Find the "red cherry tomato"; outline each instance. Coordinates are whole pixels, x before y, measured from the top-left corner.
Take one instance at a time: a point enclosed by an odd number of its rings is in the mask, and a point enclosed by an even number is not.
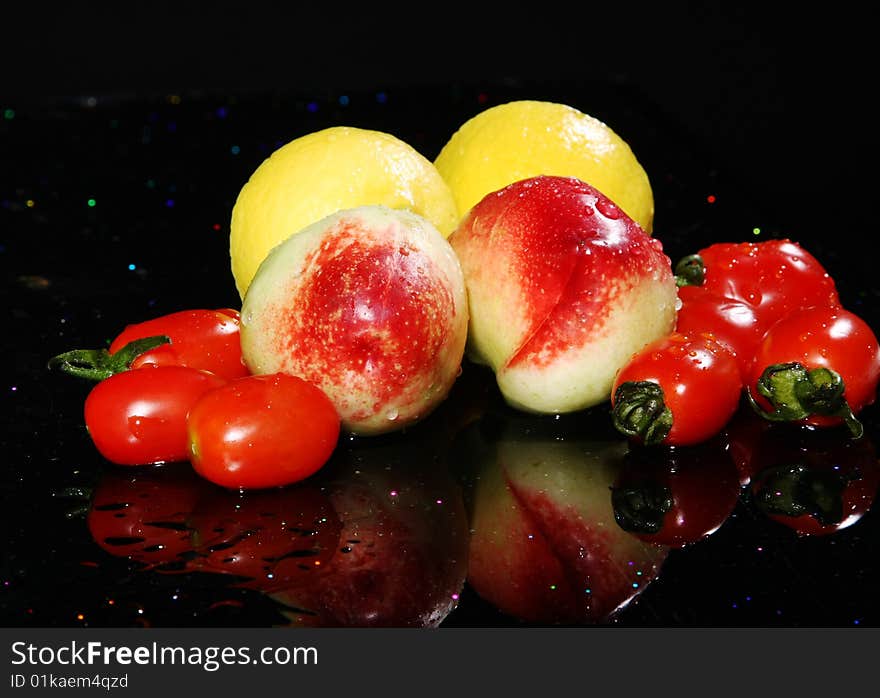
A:
[[[240,344],[240,317],[238,311],[231,309],[192,309],[173,313],[128,326],[111,342],[108,351],[112,355],[134,340],[155,336],[166,336],[170,341],[142,353],[131,362],[130,367],[135,368],[151,365],[161,366],[178,365],[207,370],[228,379],[246,376],[249,372],[242,360]]]
[[[713,244],[682,260],[675,267],[679,280],[701,287],[714,294],[747,303],[754,307],[759,320],[765,329],[787,314],[799,308],[816,305],[833,306],[839,305],[839,297],[833,280],[822,265],[800,245],[787,239],[750,242]]]
[[[226,574],[247,579],[240,586],[267,592],[294,587],[311,579],[326,566],[338,549],[342,524],[329,498],[319,488],[303,484],[242,494],[216,488],[199,501],[189,520],[193,533],[193,548],[202,571]]]
[[[192,552],[191,532],[188,521],[204,486],[211,487],[184,462],[172,465],[152,466],[142,469],[114,469],[104,474],[93,493],[87,517],[88,529],[97,545],[110,554],[153,566],[161,566],[158,571],[177,571],[177,564],[186,569],[187,554]]]
[[[677,312],[676,331],[684,334],[704,332],[709,333],[735,355],[740,367],[741,376],[744,382],[748,377],[754,354],[767,328],[766,323],[759,320],[755,307],[740,300],[719,295],[700,286],[683,286],[677,292],[682,305]]]
[[[709,334],[687,334],[673,333],[650,344],[633,356],[618,373],[612,389],[612,414],[614,426],[622,433],[646,444],[685,445],[700,443],[718,434],[735,412],[739,404],[742,388],[738,364],[733,354]]]
[[[784,425],[775,425],[772,429],[765,432],[757,445],[752,462],[754,472],[751,478],[749,490],[753,505],[769,518],[790,528],[800,535],[827,535],[849,527],[861,519],[874,504],[880,482],[880,466],[873,444],[866,438],[853,439],[835,430],[800,428]]]
[[[613,512],[619,526],[642,540],[669,546],[681,547],[703,540],[719,529],[732,513],[739,499],[741,488],[737,469],[730,455],[717,438],[696,446],[680,449],[654,449],[637,447],[628,452],[622,469],[611,490]]]
[[[307,478],[321,468],[335,449],[340,431],[340,419],[334,405],[324,392],[310,383],[295,376],[278,373],[267,375],[255,375],[237,379],[207,394],[195,405],[189,418],[190,459],[197,472],[214,483],[229,488],[263,488],[287,485]]]
[[[179,366],[136,368],[115,374],[97,383],[85,399],[84,412],[86,427],[97,449],[108,460],[119,465],[139,465],[170,461],[186,461],[189,454],[186,419],[189,411],[202,394],[225,383],[224,379],[210,372]]]
[[[880,347],[874,333],[864,320],[850,311],[837,307],[817,306],[796,311],[777,322],[768,331],[757,350],[748,385],[748,393],[761,414],[772,421],[787,421],[819,426],[831,426],[845,422],[857,437],[863,429],[854,415],[875,401],[880,371]]]

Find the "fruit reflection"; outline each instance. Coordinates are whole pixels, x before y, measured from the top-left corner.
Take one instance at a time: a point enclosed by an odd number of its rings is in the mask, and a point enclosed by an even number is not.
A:
[[[472,514],[468,581],[477,594],[506,614],[531,624],[585,625],[610,620],[645,589],[656,576],[670,548],[641,540],[617,526],[608,493],[622,466],[628,444],[609,434],[606,440],[588,440],[576,434],[597,433],[567,418],[525,421],[513,418],[504,420],[484,444],[482,461],[477,467],[471,501]],[[545,433],[538,433],[534,427],[537,423],[552,427]]]
[[[232,587],[268,595],[276,604],[285,623],[312,626],[356,626],[417,627],[438,625],[455,606],[465,580],[467,557],[467,520],[461,491],[441,462],[443,450],[400,437],[343,444],[319,476],[290,487],[243,493],[222,489],[198,477],[186,463],[107,472],[93,493],[87,523],[95,542],[108,553],[141,564],[145,572],[190,575],[182,584],[200,585],[204,574],[223,575]]]
[[[717,438],[702,444],[685,448],[649,448],[632,445],[624,458],[624,464],[610,494],[615,518],[619,526],[642,540],[680,547],[703,540],[718,530],[731,514],[737,503],[741,490],[737,469],[726,446]]]
[[[273,598],[286,605],[285,616],[295,625],[348,626],[436,627],[455,608],[466,577],[468,523],[461,490],[441,461],[441,454],[418,441],[395,438],[359,444],[338,450],[323,488],[342,524],[337,550],[331,560],[315,570],[310,584],[297,585],[273,593]]]
[[[175,465],[149,466],[141,468],[115,468],[105,473],[92,493],[86,520],[90,535],[102,549],[116,557],[124,557],[160,571],[166,567],[184,563],[192,550],[189,517],[204,489],[204,482],[189,466],[179,467]]]
[[[765,430],[755,442],[750,460],[751,468],[749,490],[754,506],[771,519],[790,528],[800,535],[828,535],[852,526],[866,514],[874,503],[880,483],[880,467],[874,445],[867,435],[854,440],[845,429],[822,429],[785,425],[773,425],[772,429]]]

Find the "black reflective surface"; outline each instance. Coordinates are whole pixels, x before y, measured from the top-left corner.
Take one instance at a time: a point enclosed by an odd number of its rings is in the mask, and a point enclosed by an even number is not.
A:
[[[428,420],[405,432],[369,439],[342,439],[334,457],[316,477],[289,489],[238,496],[195,478],[187,463],[148,468],[119,468],[100,459],[83,427],[82,408],[88,384],[47,370],[47,358],[71,348],[99,346],[132,322],[187,308],[238,306],[228,260],[229,215],[237,193],[255,167],[277,147],[300,135],[337,123],[392,132],[432,159],[460,123],[487,106],[519,98],[560,100],[606,121],[629,142],[650,176],[656,201],[655,234],[673,261],[712,242],[789,237],[802,243],[835,276],[843,303],[877,328],[878,285],[845,233],[791,228],[779,203],[756,196],[745,179],[735,179],[682,129],[623,84],[581,83],[576,86],[516,85],[331,93],[191,93],[0,104],[0,219],[7,372],[3,385],[2,560],[0,571],[0,624],[7,626],[139,626],[401,625],[492,626],[612,624],[630,626],[876,626],[880,620],[876,589],[877,411],[872,405],[862,415],[867,435],[856,443],[838,431],[815,433],[765,426],[744,410],[717,439],[699,448],[647,453],[630,447],[612,430],[606,406],[560,418],[525,416],[503,405],[490,373],[467,362],[449,399]],[[669,527],[670,512],[686,517],[688,526]]]

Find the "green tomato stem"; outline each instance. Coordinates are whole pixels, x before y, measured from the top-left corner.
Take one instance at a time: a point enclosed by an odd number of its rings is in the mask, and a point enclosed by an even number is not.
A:
[[[693,254],[682,258],[677,264],[674,270],[677,287],[690,286],[699,286],[703,285],[705,278],[705,268],[703,258],[698,254]]]
[[[614,396],[614,406],[612,410],[612,420],[616,429],[627,436],[639,438],[645,445],[654,445],[662,443],[670,431],[673,421],[672,413],[665,404],[663,390],[657,383],[650,381],[627,381],[618,386]]]
[[[841,417],[854,438],[860,438],[864,431],[863,426],[853,413],[844,396],[845,386],[842,377],[832,369],[822,367],[809,369],[797,362],[789,362],[769,366],[765,368],[755,386],[757,392],[771,404],[772,410],[765,410],[752,395],[751,389],[747,390],[747,396],[750,404],[759,415],[770,421],[794,422],[813,416]]]
[[[142,354],[158,346],[171,342],[170,338],[164,335],[158,335],[135,340],[125,345],[112,355],[107,349],[80,349],[68,351],[51,358],[48,363],[48,368],[59,370],[69,374],[98,382],[115,374],[128,370],[135,359]]]

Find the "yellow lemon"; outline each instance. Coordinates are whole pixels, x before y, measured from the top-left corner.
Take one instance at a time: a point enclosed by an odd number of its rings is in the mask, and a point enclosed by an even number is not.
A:
[[[279,148],[260,164],[240,191],[232,210],[230,240],[231,267],[237,289],[242,299],[259,266],[271,249],[307,226],[342,209],[375,204],[416,213],[430,221],[445,236],[451,234],[459,219],[452,192],[432,162],[407,143],[388,133],[352,127],[336,126],[304,135]]]
[[[461,218],[486,195],[515,181],[539,175],[555,175],[576,177],[595,187],[612,200],[647,232],[652,233],[654,202],[649,178],[627,143],[603,122],[568,105],[546,101],[522,100],[494,106],[469,119],[455,132],[436,157],[434,164],[451,188]]]

